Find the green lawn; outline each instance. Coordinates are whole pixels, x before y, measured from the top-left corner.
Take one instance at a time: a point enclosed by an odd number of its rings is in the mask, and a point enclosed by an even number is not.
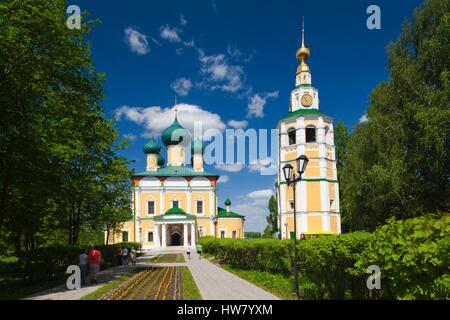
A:
[[[221,265],[221,267],[230,272],[248,281],[280,298],[284,300],[295,300],[295,296],[293,293],[293,277],[287,278],[280,274],[273,274],[266,272],[257,271],[251,270],[245,270],[234,268],[229,265]]]
[[[185,300],[202,300],[202,297],[196,284],[190,271],[188,267],[181,267],[182,284],[183,298]]]
[[[179,253],[174,253],[176,254],[161,254],[156,256],[152,258],[147,261],[149,263],[182,263],[186,262],[183,254]]]
[[[97,300],[102,296],[111,290],[117,287],[128,279],[135,274],[143,271],[146,268],[136,268],[125,274],[109,282],[95,291],[81,298],[81,300]]]

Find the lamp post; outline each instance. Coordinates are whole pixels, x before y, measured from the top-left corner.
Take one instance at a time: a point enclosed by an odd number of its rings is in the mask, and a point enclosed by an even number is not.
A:
[[[217,238],[217,231],[218,217],[216,216],[212,218],[214,225],[214,236],[216,240]]]
[[[298,298],[300,297],[298,280],[298,269],[297,258],[298,254],[297,243],[297,230],[296,207],[296,184],[301,181],[302,176],[306,169],[309,159],[304,155],[302,155],[296,159],[297,168],[297,173],[294,173],[294,169],[291,164],[286,164],[283,168],[283,173],[288,187],[292,185],[293,186],[294,218],[294,288],[296,297]]]

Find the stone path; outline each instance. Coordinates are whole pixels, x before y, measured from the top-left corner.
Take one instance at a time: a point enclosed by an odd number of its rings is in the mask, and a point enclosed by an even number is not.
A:
[[[38,293],[26,298],[26,300],[78,300],[87,295],[95,291],[110,281],[127,273],[134,268],[138,267],[155,266],[165,267],[168,266],[188,266],[204,300],[279,300],[279,298],[252,284],[225,270],[205,259],[199,259],[195,252],[191,252],[191,259],[188,259],[185,252],[184,255],[187,263],[159,263],[161,264],[148,263],[145,261],[163,252],[152,251],[137,259],[137,265],[126,267],[116,267],[105,270],[99,273],[97,277],[99,285],[88,285],[78,290],[68,290],[65,284],[55,288]]]
[[[78,290],[67,290],[66,284],[38,293],[34,294],[28,297],[23,300],[79,300],[83,297],[95,291],[107,283],[133,270],[133,268],[144,267],[148,265],[145,261],[153,257],[151,254],[147,254],[138,258],[137,259],[137,263],[135,267],[130,265],[127,267],[120,266],[111,268],[98,273],[97,277],[98,283],[97,285],[87,285]]]
[[[279,298],[231,273],[205,259],[198,259],[198,255],[194,252],[191,252],[191,259],[187,259],[186,254],[185,257],[189,268],[204,300],[279,300]]]

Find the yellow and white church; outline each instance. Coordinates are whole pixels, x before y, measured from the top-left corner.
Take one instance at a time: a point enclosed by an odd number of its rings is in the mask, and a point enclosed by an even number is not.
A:
[[[175,118],[172,124],[162,132],[161,139],[167,149],[167,165],[162,153],[162,149],[155,139],[151,139],[143,148],[147,158],[146,171],[137,174],[132,178],[133,188],[132,202],[133,214],[133,220],[125,222],[120,233],[112,236],[113,243],[132,241],[141,243],[143,249],[163,249],[174,246],[195,247],[199,238],[208,236],[239,239],[244,238],[244,216],[231,210],[231,201],[227,198],[224,209],[217,206],[217,187],[219,176],[205,172],[203,155],[205,147],[200,140],[196,140],[191,145],[189,132],[179,123],[175,110]],[[192,159],[191,164],[186,163],[187,147],[191,148]]]
[[[291,93],[291,100],[288,115],[279,121],[277,126],[280,136],[280,143],[278,173],[279,222],[282,239],[294,239],[294,203],[296,206],[297,238],[300,238],[302,234],[311,236],[341,233],[341,223],[339,199],[339,184],[337,179],[336,156],[334,141],[333,118],[319,110],[319,91],[312,84],[312,77],[309,66],[306,62],[310,55],[310,50],[305,45],[305,33],[303,25],[302,32],[302,43],[296,55],[300,63],[297,69],[296,75],[295,86]],[[302,155],[306,155],[309,159],[309,163],[301,181],[296,184],[296,201],[294,202],[292,184],[288,186],[284,178],[283,167],[289,163],[296,169],[295,160]]]

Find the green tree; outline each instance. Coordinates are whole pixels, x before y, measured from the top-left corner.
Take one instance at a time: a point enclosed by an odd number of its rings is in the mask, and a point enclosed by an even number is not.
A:
[[[112,122],[106,118],[102,108],[104,75],[96,72],[91,59],[90,46],[87,38],[96,21],[88,20],[85,13],[81,29],[69,30],[66,25],[67,1],[61,0],[36,1],[32,0],[8,0],[0,3],[0,174],[0,237],[17,248],[21,261],[29,265],[29,251],[53,242],[76,244],[81,230],[88,228],[104,229],[108,221],[106,213],[108,207],[113,207],[120,211],[129,204],[129,196],[125,198],[126,187],[119,190],[130,175],[127,160],[116,156],[121,144],[116,144],[118,133]]]
[[[268,205],[269,214],[266,218],[268,225],[265,230],[264,233],[264,237],[269,238],[273,237],[274,234],[278,232],[278,209],[277,200],[276,196],[272,195],[269,200]]]
[[[448,211],[449,207],[450,157],[449,159],[450,135],[450,41],[450,0],[427,0],[421,8],[416,9],[412,22],[405,24],[399,37],[388,49],[390,79],[378,86],[371,95],[368,111],[368,122],[356,126],[346,147],[345,161],[340,176],[344,202],[343,206],[351,228],[373,230],[391,216],[402,219],[423,214],[424,212]]]
[[[337,125],[335,126],[334,130],[336,153],[337,168],[338,182],[340,180],[345,163],[345,158],[347,146],[349,142],[351,134],[347,128],[342,121],[339,121]],[[339,195],[341,211],[341,217],[342,231],[346,233],[349,229],[349,222],[345,212],[341,209],[345,207],[343,204],[345,200],[341,187],[339,190]]]

